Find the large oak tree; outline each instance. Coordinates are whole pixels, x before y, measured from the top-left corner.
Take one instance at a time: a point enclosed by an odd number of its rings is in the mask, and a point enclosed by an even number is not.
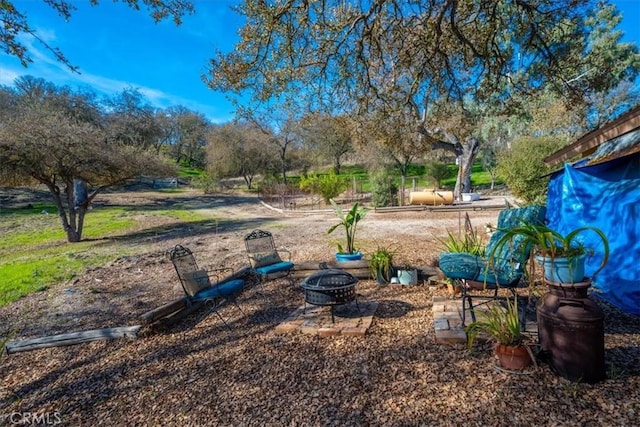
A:
[[[164,176],[174,173],[172,165],[154,152],[153,145],[146,143],[146,127],[123,126],[123,123],[136,123],[125,117],[123,111],[109,113],[90,93],[75,92],[65,87],[58,87],[43,80],[30,77],[23,77],[17,80],[14,88],[1,87],[0,91],[3,107],[0,113],[0,184],[22,185],[34,183],[45,185],[50,191],[69,242],[81,241],[85,215],[93,199],[104,188],[143,174]],[[135,108],[128,113],[136,114]]]
[[[594,12],[605,8],[606,2],[586,0],[327,0],[312,2],[305,0],[246,0],[236,9],[247,20],[240,32],[241,40],[231,53],[217,52],[211,60],[207,80],[211,88],[252,96],[257,103],[294,95],[299,99],[306,98],[311,109],[319,101],[331,97],[344,100],[343,111],[366,115],[374,111],[403,112],[402,116],[410,117],[424,144],[454,152],[462,164],[455,193],[469,190],[471,165],[478,151],[479,135],[472,110],[479,105],[485,110],[508,112],[520,109],[522,98],[544,87],[560,94],[571,103],[581,102],[586,93],[635,75],[634,67],[619,67],[613,76],[604,66],[638,55],[636,46],[617,43],[601,45],[590,43],[590,34],[606,29],[606,17]]]

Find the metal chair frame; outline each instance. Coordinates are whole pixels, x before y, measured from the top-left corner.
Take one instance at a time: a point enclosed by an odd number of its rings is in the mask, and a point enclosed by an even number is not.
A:
[[[203,318],[214,312],[226,326],[230,329],[229,325],[217,309],[226,301],[230,301],[242,314],[243,312],[236,300],[242,289],[238,289],[240,281],[244,287],[244,282],[238,279],[220,282],[221,273],[234,271],[230,268],[221,268],[208,271],[199,268],[195,258],[191,250],[181,245],[176,245],[169,253],[169,257],[175,269],[183,289],[187,298],[187,303],[190,308],[195,301],[203,301],[205,305],[210,305],[210,309],[203,314]],[[227,292],[226,285],[231,285],[231,293]]]
[[[252,270],[258,279],[258,284],[261,290],[264,292],[263,282],[268,280],[270,274],[279,273],[283,277],[288,277],[294,265],[291,261],[291,253],[288,249],[282,248],[277,248],[274,241],[272,233],[264,230],[256,229],[245,235],[244,240],[246,251],[249,258]],[[272,253],[277,254],[279,260],[271,264],[255,268],[251,262],[255,255],[261,253]]]

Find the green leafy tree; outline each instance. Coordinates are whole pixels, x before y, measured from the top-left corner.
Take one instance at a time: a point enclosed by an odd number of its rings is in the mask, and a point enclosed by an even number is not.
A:
[[[326,204],[329,204],[331,199],[335,198],[347,188],[347,182],[340,176],[331,171],[329,174],[313,174],[301,177],[299,185],[301,189],[321,196]]]
[[[360,123],[360,133],[358,141],[360,145],[368,144],[373,146],[375,155],[381,158],[382,163],[392,165],[400,175],[400,204],[404,204],[407,177],[410,166],[418,157],[425,153],[425,147],[419,135],[411,130],[415,125],[405,111],[396,112],[388,111],[375,111],[363,118]]]
[[[549,167],[544,164],[543,159],[557,150],[566,142],[556,137],[550,136],[543,137],[523,137],[514,141],[512,149],[501,152],[498,156],[497,174],[502,178],[509,189],[518,197],[522,199],[527,203],[543,203],[546,195],[548,178],[543,177],[551,171]]]
[[[81,240],[85,216],[95,196],[104,188],[144,174],[155,176],[166,176],[173,173],[175,168],[145,145],[143,136],[128,134],[127,139],[122,136],[120,124],[122,120],[110,120],[109,109],[98,103],[91,93],[78,92],[27,76],[17,80],[14,88],[0,88],[4,94],[0,99],[11,99],[7,109],[0,110],[0,183],[12,185],[42,184],[50,191],[68,241],[77,242]],[[114,128],[110,127],[115,123],[119,125]]]
[[[410,117],[405,123],[422,136],[421,143],[432,149],[443,149],[455,154],[460,164],[455,193],[469,191],[471,168],[480,144],[476,109],[479,104],[487,111],[510,113],[523,110],[523,98],[544,88],[554,91],[570,104],[585,97],[588,90],[603,86],[604,80],[597,78],[579,79],[582,74],[595,67],[607,72],[601,60],[608,51],[591,42],[590,34],[608,29],[605,17],[593,19],[606,2],[591,0],[524,0],[520,1],[478,0],[404,2],[385,0],[364,2],[347,0],[266,2],[261,0],[245,0],[238,10],[245,20],[240,40],[231,53],[218,52],[211,61],[207,78],[210,88],[249,96],[256,104],[294,95],[313,109],[322,100],[329,98],[340,100],[340,110],[366,117],[374,111]],[[628,76],[637,74],[637,68],[630,67],[626,73],[610,75],[606,83],[613,84]],[[629,46],[623,53],[637,55],[637,47]],[[619,46],[615,39],[608,48]]]
[[[373,175],[371,182],[372,190],[372,203],[374,207],[394,206],[398,206],[398,186],[395,181],[395,178],[389,172],[380,172]]]

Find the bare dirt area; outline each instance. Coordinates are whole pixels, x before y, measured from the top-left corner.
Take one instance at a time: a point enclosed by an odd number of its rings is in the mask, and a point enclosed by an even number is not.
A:
[[[250,286],[238,300],[242,313],[230,305],[220,310],[232,327],[228,330],[214,314],[203,319],[199,312],[170,327],[154,330],[145,328],[139,338],[104,341],[14,354],[0,358],[0,424],[12,424],[11,414],[45,414],[65,425],[261,425],[635,425],[640,414],[640,319],[622,314],[605,303],[606,355],[610,378],[597,385],[571,383],[554,375],[545,364],[518,375],[497,371],[489,349],[470,354],[466,349],[437,345],[433,332],[432,298],[446,291],[424,285],[411,287],[381,286],[364,279],[357,286],[362,299],[379,302],[372,326],[364,337],[341,336],[321,337],[303,334],[275,334],[275,327],[303,302],[302,290],[283,279],[267,282],[264,294]],[[191,248],[202,266],[212,269],[223,267],[238,269],[247,264],[242,237],[256,227],[272,231],[278,245],[289,249],[295,262],[331,260],[339,234],[327,236],[326,230],[337,221],[334,213],[274,209],[253,197],[191,193],[169,194],[139,191],[103,194],[96,202],[96,210],[105,205],[144,206],[147,212],[181,204],[208,219],[192,223],[141,214],[139,230],[111,241],[133,253],[86,272],[70,282],[53,286],[0,309],[1,335],[12,332],[17,339],[107,327],[135,325],[143,313],[181,297],[182,290],[166,252],[177,243]],[[370,213],[362,223],[358,240],[365,254],[380,245],[393,247],[398,264],[429,265],[441,249],[438,239],[464,225],[464,213],[425,211]],[[485,223],[495,223],[498,210],[468,210],[472,225],[483,233]],[[501,203],[503,199],[482,201],[488,204]]]

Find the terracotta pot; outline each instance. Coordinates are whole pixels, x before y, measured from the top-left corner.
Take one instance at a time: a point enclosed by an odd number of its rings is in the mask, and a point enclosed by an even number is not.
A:
[[[527,349],[524,345],[514,346],[509,346],[498,344],[495,348],[495,353],[499,361],[500,366],[508,370],[518,371],[522,370],[531,364],[531,358]]]

